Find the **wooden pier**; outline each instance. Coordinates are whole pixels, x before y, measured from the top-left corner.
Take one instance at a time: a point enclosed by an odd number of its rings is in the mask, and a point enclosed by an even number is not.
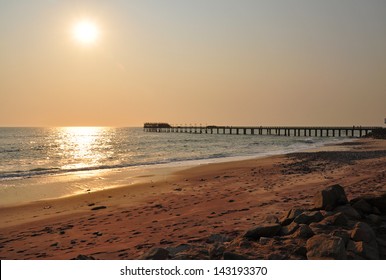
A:
[[[362,137],[367,135],[375,130],[382,129],[382,127],[364,127],[360,126],[344,127],[335,127],[287,126],[217,126],[213,125],[207,126],[186,125],[182,126],[179,125],[173,126],[167,123],[144,123],[144,132],[183,133],[206,134],[218,134],[241,135],[264,135],[281,136],[316,137]]]

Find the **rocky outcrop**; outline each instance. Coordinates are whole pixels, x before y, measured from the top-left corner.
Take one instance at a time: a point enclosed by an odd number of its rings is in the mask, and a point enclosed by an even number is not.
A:
[[[249,259],[296,259],[300,260],[309,259],[331,259],[335,260],[348,259],[368,260],[379,259],[386,259],[386,210],[382,203],[386,203],[386,195],[367,197],[358,197],[349,202],[343,188],[339,185],[333,185],[322,190],[315,195],[314,205],[313,209],[303,209],[295,208],[291,209],[280,219],[272,215],[267,216],[262,224],[258,224],[241,235],[228,236],[224,234],[213,234],[188,245],[184,244],[173,248],[155,248],[143,255],[142,259],[230,259],[234,260]]]
[[[333,185],[320,191],[315,195],[314,208],[310,210],[294,208],[290,210],[279,220],[279,224],[262,225],[248,230],[242,237],[251,240],[250,249],[256,244],[254,240],[260,240],[257,247],[261,250],[262,248],[275,250],[288,251],[292,253],[285,255],[284,259],[386,259],[386,218],[385,213],[386,195],[371,197],[359,197],[349,202],[343,188],[339,185]],[[276,252],[266,255],[266,259],[282,259]],[[275,222],[275,218],[270,216],[269,220]]]

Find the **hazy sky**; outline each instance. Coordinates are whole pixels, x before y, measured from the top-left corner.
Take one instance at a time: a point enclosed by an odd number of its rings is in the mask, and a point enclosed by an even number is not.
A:
[[[0,0],[0,126],[66,126],[83,125],[138,126],[147,121],[163,121],[175,124],[288,125],[382,125],[386,114],[386,0],[268,0],[264,1],[252,0],[161,0],[147,1],[111,0],[107,1],[31,0]],[[99,37],[95,43],[86,46],[73,38],[73,25],[86,18],[98,25]]]

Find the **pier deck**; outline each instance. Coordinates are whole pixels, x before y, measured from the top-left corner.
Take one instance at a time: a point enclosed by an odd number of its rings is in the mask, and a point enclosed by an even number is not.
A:
[[[288,136],[319,137],[363,137],[375,130],[382,129],[382,127],[361,126],[341,127],[334,127],[328,126],[324,127],[312,126],[218,126],[214,125],[206,126],[173,126],[167,123],[144,123],[144,132],[183,133],[206,134],[255,135],[265,135]]]

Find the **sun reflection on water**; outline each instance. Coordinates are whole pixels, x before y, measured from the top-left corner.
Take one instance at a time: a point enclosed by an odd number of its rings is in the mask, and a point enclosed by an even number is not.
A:
[[[60,136],[58,140],[59,152],[60,156],[64,159],[62,169],[83,169],[95,167],[102,164],[104,159],[110,156],[111,151],[108,147],[111,141],[108,131],[108,128],[100,127],[64,127],[60,129],[59,134]]]

